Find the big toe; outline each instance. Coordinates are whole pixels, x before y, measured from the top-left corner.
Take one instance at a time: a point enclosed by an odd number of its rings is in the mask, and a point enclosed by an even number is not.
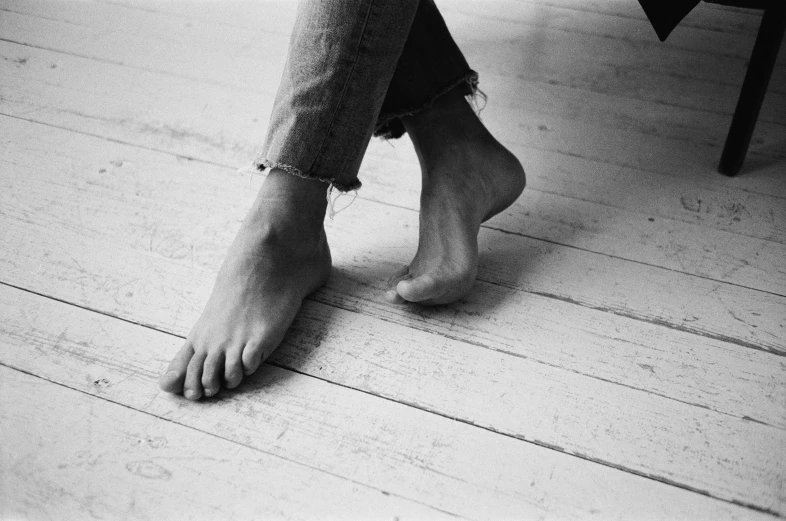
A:
[[[471,288],[475,277],[453,276],[440,277],[429,272],[421,276],[410,279],[401,280],[396,286],[396,290],[403,299],[425,305],[440,305],[452,303],[465,295]]]
[[[273,343],[269,340],[263,341],[255,341],[247,343],[242,353],[241,358],[243,372],[247,375],[254,373],[259,368],[265,357],[265,348],[268,343]]]
[[[159,377],[159,385],[162,390],[172,393],[178,393],[182,392],[189,363],[195,352],[189,342],[186,342],[171,361],[166,372]]]
[[[447,291],[446,284],[430,274],[425,274],[415,278],[400,280],[396,286],[396,290],[403,299],[410,302],[415,302],[423,304],[428,304],[435,300],[439,300]]]

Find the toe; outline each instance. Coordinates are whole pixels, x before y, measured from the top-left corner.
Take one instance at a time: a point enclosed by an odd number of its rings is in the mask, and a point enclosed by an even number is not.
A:
[[[406,301],[398,292],[395,288],[389,290],[385,292],[384,297],[385,301],[391,304],[402,304],[406,302]]]
[[[426,274],[412,279],[406,279],[399,281],[396,287],[397,293],[406,301],[423,303],[441,297],[444,292],[442,285],[431,274]]]
[[[184,386],[184,396],[191,400],[197,400],[203,396],[203,389],[201,381],[203,372],[204,363],[206,356],[204,353],[195,353],[188,365]]]
[[[401,304],[405,301],[398,292],[396,288],[399,282],[403,280],[411,279],[411,276],[409,272],[409,266],[404,266],[393,274],[387,281],[389,289],[385,292],[384,297],[387,302],[394,304]]]
[[[232,389],[238,386],[241,382],[243,378],[244,372],[243,364],[242,364],[240,351],[227,353],[225,364],[224,377],[227,388]]]
[[[265,344],[264,340],[259,342],[249,342],[245,347],[242,354],[242,363],[245,375],[249,375],[255,372],[261,364],[264,358],[265,350]]]
[[[224,362],[225,356],[223,351],[217,350],[208,354],[204,363],[201,381],[204,391],[204,396],[209,397],[214,396],[219,391],[224,371]]]
[[[190,343],[186,342],[171,361],[166,372],[159,378],[159,384],[161,389],[167,392],[174,393],[182,392],[188,365],[194,354],[194,350]]]

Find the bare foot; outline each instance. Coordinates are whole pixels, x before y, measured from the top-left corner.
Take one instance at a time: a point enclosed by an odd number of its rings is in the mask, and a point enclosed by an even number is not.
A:
[[[244,375],[252,374],[278,346],[295,317],[305,297],[326,283],[331,269],[331,259],[323,224],[326,206],[326,183],[296,177],[274,169],[268,175],[254,204],[235,239],[221,268],[205,309],[189,334],[185,343],[160,379],[160,386],[165,392],[183,393],[186,398],[194,400],[215,395],[221,387],[233,388],[239,385]]]
[[[477,238],[481,223],[510,206],[522,192],[525,184],[524,170],[515,156],[493,138],[460,94],[451,92],[438,99],[432,108],[422,113],[404,119],[404,123],[416,148],[422,171],[422,183],[418,250],[410,265],[394,278],[395,288],[388,296],[395,298],[395,294],[407,301],[428,305],[446,304],[458,300],[470,290],[476,278],[478,250]]]

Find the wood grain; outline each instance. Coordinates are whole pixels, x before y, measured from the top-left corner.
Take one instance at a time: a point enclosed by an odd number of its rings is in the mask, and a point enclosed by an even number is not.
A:
[[[530,173],[530,187],[516,205],[493,222],[492,227],[574,247],[779,294],[786,294],[781,258],[786,255],[784,221],[786,208],[778,198],[761,198],[739,190],[698,189],[686,180],[648,178],[636,172],[625,175],[577,159],[529,149],[520,153]],[[212,100],[220,97],[220,88],[182,80],[184,85],[167,88],[169,78],[44,51],[35,52],[9,44],[0,44],[0,54],[7,58],[0,63],[8,92],[0,107],[7,114],[91,133],[97,133],[143,146],[227,164],[252,156],[255,144],[262,141],[258,126],[248,116],[243,124],[233,115],[243,113],[242,102],[215,104]],[[383,157],[376,145],[364,163],[362,176],[366,183],[361,196],[382,202],[417,209],[417,187],[406,179],[390,179],[390,171],[400,171],[399,176],[416,176],[412,148],[404,141],[397,143],[396,157]],[[98,81],[89,79],[88,70],[97,67],[103,71]],[[197,106],[205,107],[199,118],[189,121],[189,117]],[[22,70],[16,63],[23,54],[29,58]],[[741,233],[782,242],[752,240]],[[558,164],[564,175],[547,175]],[[177,93],[184,90],[191,92],[187,102]],[[766,273],[778,273],[777,277],[762,277]],[[170,121],[160,120],[165,112]],[[40,100],[50,100],[47,107]]]
[[[286,44],[278,35],[261,35],[259,31],[217,29],[206,39],[210,49],[203,49],[198,56],[191,56],[196,32],[202,39],[210,27],[189,25],[187,21],[176,19],[159,20],[155,13],[99,4],[85,10],[84,4],[75,4],[77,13],[63,17],[67,20],[80,20],[77,28],[70,27],[67,34],[57,21],[41,18],[49,7],[45,5],[36,10],[33,4],[12,4],[15,10],[30,11],[30,16],[8,12],[7,39],[28,45],[60,50],[115,63],[123,63],[138,69],[164,71],[168,74],[192,78],[219,85],[235,85],[254,91],[256,85],[264,85],[262,74],[277,76],[283,61],[283,55],[269,52],[274,47]],[[716,144],[675,140],[651,132],[635,136],[644,146],[630,148],[631,130],[598,132],[596,125],[583,125],[571,120],[547,117],[535,122],[525,119],[507,119],[521,122],[505,132],[498,132],[503,139],[521,144],[524,140],[522,135],[535,134],[531,141],[539,146],[596,160],[612,160],[613,164],[671,175],[692,176],[701,179],[716,180],[715,168],[725,130],[708,138]],[[595,72],[577,69],[578,64],[566,66],[565,61],[575,56],[578,48],[593,49],[592,53],[580,59],[580,63],[593,63],[597,55],[613,54],[615,61],[621,60],[630,53],[626,46],[612,51],[604,48],[613,40],[601,37],[589,42],[574,42],[562,33],[551,35],[547,53],[532,53],[534,46],[516,33],[516,38],[509,40],[514,47],[508,52],[490,52],[489,48],[475,49],[471,41],[458,38],[470,59],[475,52],[489,60],[502,60],[499,64],[485,63],[482,72],[500,73],[515,68],[528,77],[539,64],[563,72],[557,84],[564,84],[564,75],[577,71],[577,77],[591,77]],[[763,152],[765,167],[768,157],[783,158],[784,144],[782,138],[760,139],[757,135],[752,147],[752,153]],[[682,65],[677,75],[691,77],[691,71],[709,69],[703,57]],[[511,46],[492,39],[504,36],[504,30],[495,28],[490,37],[482,41],[497,49]],[[760,185],[761,179],[748,177],[735,182],[754,187],[760,193],[770,193]],[[600,81],[604,85],[617,83],[618,72],[608,71]],[[127,41],[122,50],[101,41],[102,38]],[[118,28],[109,21],[118,19],[118,8],[123,14],[123,26]],[[658,83],[657,78],[637,78],[636,84]],[[736,60],[737,74],[742,75],[743,60]],[[735,96],[728,98],[728,112],[733,111]],[[43,30],[32,30],[38,24],[55,24]],[[149,34],[148,38],[134,38],[140,31]],[[558,52],[558,44],[569,45],[569,49]],[[477,28],[468,27],[469,34],[479,34]],[[640,60],[652,53],[644,53],[632,59]],[[224,56],[234,56],[231,62],[224,61]],[[774,176],[773,182],[778,182],[783,176]],[[533,60],[522,60],[529,56],[538,56]],[[124,61],[119,57],[122,53],[128,54]],[[168,46],[166,53],[161,52],[162,46]]]
[[[222,226],[217,217],[224,214],[225,201],[249,201],[254,194],[242,180],[236,194],[226,193],[222,180],[227,174],[197,162],[180,163],[172,156],[118,144],[6,118],[6,126],[24,132],[34,140],[46,139],[29,147],[23,143],[8,152],[7,157],[23,175],[5,176],[10,209],[15,201],[44,197],[44,201],[27,203],[55,212],[58,220],[72,218],[79,221],[71,226],[104,234],[105,239],[133,246],[149,239],[154,218],[156,228],[170,229],[180,221],[180,228],[169,233],[169,248],[186,243],[214,251],[213,266],[217,266],[234,228],[224,226],[224,240],[207,246],[200,233],[190,229],[191,220],[182,221],[183,212],[190,212],[194,201],[211,201],[213,226]],[[786,298],[761,292],[546,242],[488,228],[481,235],[479,280],[619,315],[775,353],[786,353],[783,318],[786,314]],[[329,231],[337,251],[363,251],[346,255],[354,266],[373,255],[397,266],[408,263],[415,249],[417,214],[412,211],[359,199]],[[71,178],[87,177],[76,183],[98,189],[90,198],[57,196],[46,185],[52,182],[51,170],[65,168]],[[130,177],[134,179],[139,199],[130,204],[115,224],[99,217],[123,192]],[[187,192],[180,191],[199,169],[203,180],[214,176],[214,188],[194,186]],[[390,227],[391,236],[374,244],[378,227]],[[103,158],[92,152],[88,162],[81,159],[99,146],[104,148]],[[83,219],[79,214],[92,206],[95,219]],[[26,218],[49,222],[42,214],[26,212]],[[241,206],[238,214],[225,220],[234,223],[243,218]],[[137,221],[138,233],[128,227],[130,218]],[[381,290],[388,275],[379,277],[376,288]],[[166,179],[159,174],[164,163],[168,165]],[[170,207],[172,197],[178,197],[177,208]],[[149,198],[157,202],[142,211]],[[240,174],[239,180],[248,179],[248,174]],[[50,152],[48,160],[39,157]],[[109,193],[102,191],[108,182]],[[56,207],[71,204],[71,209]],[[110,167],[114,175],[106,175]],[[113,202],[104,202],[107,195]]]
[[[458,517],[348,479],[314,469],[312,465],[295,463],[285,458],[226,439],[222,434],[209,434],[117,404],[108,399],[99,391],[87,396],[80,381],[77,390],[0,365],[0,432],[3,442],[0,452],[0,515],[4,519],[80,519],[88,515],[94,518],[157,520],[221,518],[288,519],[454,519]],[[94,391],[115,384],[102,376],[91,383]],[[12,331],[4,330],[2,345],[8,347],[7,335]],[[42,311],[28,306],[27,312]]]
[[[758,11],[712,14],[717,12],[703,3],[695,15],[688,16],[666,42],[659,42],[650,24],[637,4],[622,3],[609,10],[606,4],[591,5],[586,2],[569,1],[558,4],[538,0],[525,2],[496,0],[490,1],[442,0],[439,6],[464,49],[469,53],[466,35],[495,33],[495,24],[519,24],[518,38],[547,27],[561,32],[566,40],[572,41],[586,33],[626,44],[650,55],[659,56],[661,61],[673,59],[676,50],[738,58],[745,61],[749,59],[760,16]],[[655,81],[647,80],[648,69],[627,68],[623,73],[615,69],[613,81],[603,82],[598,74],[610,64],[593,64],[594,72],[586,75],[588,58],[593,61],[597,55],[584,56],[580,54],[587,46],[580,46],[576,61],[562,69],[555,69],[550,77],[540,80],[554,88],[564,83],[585,90],[603,92],[608,89],[617,97],[621,95],[685,107],[695,107],[710,112],[721,110],[730,116],[742,81],[741,74],[713,78],[709,82],[681,76],[664,76]],[[129,8],[142,9],[192,20],[219,22],[229,27],[250,29],[258,27],[257,20],[271,18],[280,19],[285,27],[293,23],[293,8],[279,2],[244,3],[242,9],[229,9],[204,2],[195,7],[176,3],[140,2],[112,2]],[[770,89],[765,108],[758,120],[783,123],[786,110],[783,93]],[[475,66],[483,70],[484,85],[488,85],[489,71],[485,64],[489,54],[470,55]],[[529,80],[538,80],[538,68],[534,67],[519,76]],[[466,30],[468,23],[484,24],[493,26],[486,31]],[[265,29],[274,33],[282,30],[277,26]],[[511,70],[509,66],[500,70],[502,76]],[[728,127],[728,119],[721,127]]]
[[[84,398],[71,406],[77,393],[1,368],[3,414],[2,433],[15,444],[3,446],[4,467],[25,480],[36,479],[35,489],[22,480],[14,487],[26,495],[15,500],[16,508],[46,508],[122,512],[129,508],[124,492],[99,499],[99,482],[110,491],[129,479],[149,484],[138,475],[170,475],[164,509],[178,505],[173,493],[185,489],[185,499],[201,491],[205,478],[214,489],[205,492],[191,508],[211,503],[221,515],[232,507],[219,493],[241,494],[268,485],[265,495],[274,501],[269,505],[241,499],[238,508],[252,510],[281,507],[281,517],[309,517],[307,513],[371,508],[381,503],[384,511],[407,508],[417,518],[415,501],[473,518],[626,519],[643,517],[709,519],[764,519],[770,516],[595,463],[313,378],[266,365],[240,393],[223,393],[219,399],[196,404],[158,392],[154,373],[165,364],[166,352],[177,345],[179,338],[0,285],[3,322],[0,326],[1,363],[99,398]],[[59,490],[67,478],[85,480],[83,485],[64,487],[74,495],[61,494],[36,505],[42,495]],[[30,408],[16,405],[37,401],[42,385],[47,391],[40,415],[29,418]],[[351,504],[327,506],[331,489],[350,499]],[[265,467],[259,479],[236,480],[226,473],[254,476],[259,465]],[[162,497],[159,489],[149,500],[140,499],[140,509]],[[206,474],[212,468],[223,473],[217,484]],[[313,486],[328,482],[323,498]],[[119,454],[110,448],[117,443],[128,446]],[[40,472],[22,471],[25,462]],[[90,493],[79,502],[84,485]],[[134,463],[129,471],[120,465]],[[302,505],[312,495],[312,505]]]
[[[728,392],[717,398],[689,382],[701,377],[705,365],[717,365],[722,350],[707,348],[706,363],[667,369],[701,336],[668,333],[675,328],[642,328],[639,322],[606,311],[586,315],[586,323],[565,330],[567,324],[578,324],[581,306],[566,305],[559,312],[551,304],[538,313],[540,302],[565,299],[531,299],[485,288],[500,288],[500,282],[480,286],[465,313],[406,309],[381,303],[384,279],[412,250],[417,214],[360,199],[328,227],[339,277],[314,298],[378,317],[358,331],[386,331],[364,338],[354,334],[336,339],[337,345],[373,347],[373,372],[355,353],[332,362],[318,356],[309,374],[318,368],[347,366],[344,371],[328,373],[330,380],[649,476],[777,511],[783,501],[781,460],[775,458],[786,436],[785,430],[749,421],[774,414],[775,424],[784,425],[782,384],[784,365],[779,357],[725,342],[717,345],[729,353],[725,375],[706,378],[718,383],[733,379],[743,361],[763,387],[756,388],[749,381],[734,388],[775,398],[751,416],[736,409],[732,416],[636,389],[641,374],[665,372],[664,391],[715,401],[714,409],[746,406]],[[92,166],[81,164],[79,150],[93,149],[92,160],[99,160],[92,138],[49,129],[59,136],[27,155],[40,158],[45,149],[59,159],[49,165],[15,163],[25,189],[8,179],[4,206],[10,209],[8,251],[2,262],[9,283],[165,330],[185,334],[204,301],[222,253],[254,194],[254,177],[119,144],[104,143],[105,161]],[[588,376],[609,357],[610,338],[622,350],[645,339],[649,350],[675,346],[655,368],[652,353],[642,346],[639,353],[651,353],[646,361],[634,355],[623,361],[636,371],[625,386]],[[555,267],[551,286],[575,272],[576,280],[598,280],[609,261],[590,263],[574,248],[542,265]],[[503,266],[515,266],[505,247],[520,257],[526,249],[506,236],[495,241],[483,238],[483,249],[493,247],[495,257],[506,259],[497,265],[484,255],[481,276],[508,277]],[[334,323],[335,309],[321,311],[304,335],[325,348],[323,326]],[[444,318],[419,328],[432,329],[431,324],[450,323],[442,335],[424,331],[412,338],[408,329],[391,323],[407,319],[406,325],[415,329],[419,319],[441,314]],[[511,355],[519,350],[558,352],[554,368]],[[57,164],[68,164],[69,187],[48,188]],[[641,292],[646,281],[638,265],[624,266],[631,284]],[[489,382],[498,382],[510,401],[477,393]],[[521,322],[522,309],[530,325],[498,329],[494,317],[509,317],[507,325]],[[581,429],[582,417],[602,418],[607,428]],[[780,327],[771,301],[759,319]],[[484,351],[482,335],[497,330],[492,346],[498,350]],[[687,283],[692,291],[704,280],[661,284],[676,291]],[[597,345],[595,363],[581,351],[589,342]],[[414,387],[408,374],[435,385],[419,393],[425,382]],[[539,412],[556,410],[552,424],[542,422]],[[386,338],[404,338],[403,345],[377,343]],[[686,455],[675,459],[672,448],[685,445]],[[97,166],[115,161],[114,169],[100,173]],[[774,488],[749,485],[762,478]],[[455,400],[459,389],[467,389],[467,399]],[[655,432],[658,435],[643,441],[639,432]],[[535,335],[526,334],[540,324],[548,325]],[[570,295],[578,294],[579,282],[571,283]],[[501,402],[500,409],[483,409],[489,403]],[[471,310],[486,310],[473,321]],[[223,207],[223,200],[235,201],[235,207]],[[601,284],[586,293],[598,296]],[[61,148],[50,147],[59,139],[65,140]],[[455,360],[465,348],[464,363]],[[739,297],[730,304],[741,310]],[[385,237],[376,232],[384,222]],[[479,367],[474,377],[466,367]],[[671,298],[682,303],[683,293]]]
[[[480,279],[470,295],[454,305],[429,309],[385,303],[386,278],[410,259],[416,247],[419,167],[410,141],[373,142],[363,164],[361,196],[327,225],[336,268],[327,286],[309,298],[279,351],[242,389],[196,405],[158,391],[155,380],[202,308],[223,255],[264,177],[235,168],[250,163],[261,143],[286,48],[294,1],[195,3],[115,0],[74,2],[0,0],[0,363],[0,517],[57,518],[198,517],[333,518],[612,519],[766,519],[786,515],[786,325],[786,175],[784,54],[776,70],[744,174],[731,180],[713,172],[758,23],[758,13],[701,4],[664,44],[657,42],[637,3],[629,0],[437,0],[455,37],[480,76],[490,100],[480,117],[523,160],[530,187],[514,206],[485,225],[481,233]]]

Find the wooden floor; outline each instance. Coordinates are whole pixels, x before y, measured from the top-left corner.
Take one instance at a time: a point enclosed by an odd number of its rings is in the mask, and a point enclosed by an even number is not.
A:
[[[364,186],[355,202],[327,224],[335,271],[327,286],[307,300],[284,345],[241,389],[198,404],[160,392],[155,382],[201,310],[225,251],[263,178],[243,170],[258,153],[281,71],[294,12],[293,2],[108,0],[90,1],[0,0],[0,518],[5,519],[604,519],[770,519],[786,516],[786,54],[782,51],[742,175],[729,179],[714,172],[759,22],[759,13],[701,4],[665,43],[659,43],[635,0],[438,1],[489,98],[481,118],[526,166],[529,187],[517,203],[482,228],[479,279],[470,295],[454,305],[432,309],[385,303],[386,278],[413,256],[417,240],[419,169],[410,141],[372,142],[361,172]]]

